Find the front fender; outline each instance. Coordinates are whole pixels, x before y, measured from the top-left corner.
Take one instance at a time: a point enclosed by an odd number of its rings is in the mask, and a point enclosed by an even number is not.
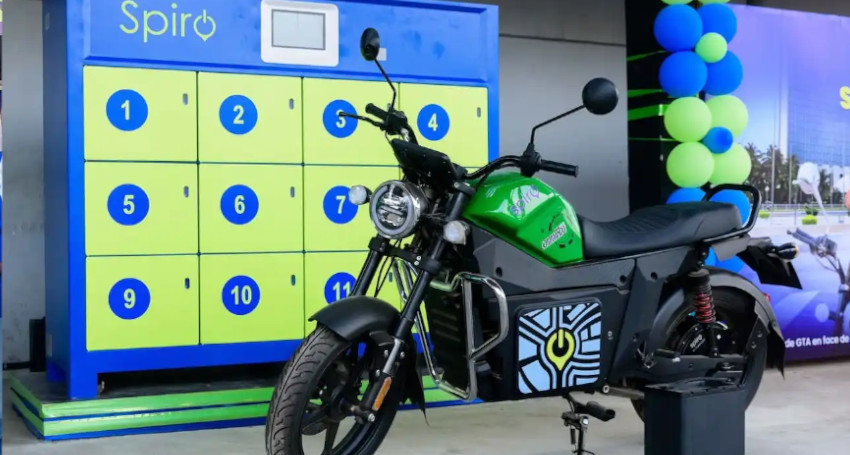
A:
[[[741,276],[724,269],[707,267],[710,272],[711,288],[726,288],[733,289],[751,296],[755,302],[754,309],[757,316],[769,330],[768,343],[768,365],[776,368],[784,374],[785,345],[782,332],[772,307],[766,295],[762,292],[752,283]],[[684,290],[679,289],[667,298],[656,315],[652,330],[647,340],[647,352],[652,352],[663,347],[666,341],[666,331],[674,322],[675,315],[679,313],[684,306],[691,305],[686,301]]]
[[[323,308],[308,319],[326,327],[341,337],[349,341],[354,341],[381,331],[388,336],[390,331],[395,327],[400,317],[398,309],[383,300],[366,296],[352,296],[338,301]],[[406,374],[404,400],[408,400],[417,405],[425,413],[425,403],[424,388],[421,376],[417,368],[417,347],[412,334],[408,334],[405,345],[407,351],[406,360],[403,364]]]

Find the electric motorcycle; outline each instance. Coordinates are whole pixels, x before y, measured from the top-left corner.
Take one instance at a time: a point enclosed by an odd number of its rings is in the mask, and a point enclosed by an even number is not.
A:
[[[395,108],[396,90],[377,57],[381,45],[377,30],[369,28],[361,36],[360,50],[365,60],[374,61],[394,92],[385,110],[370,103],[364,111],[372,117],[343,113],[383,130],[405,177],[371,189],[354,185],[348,194],[351,202],[368,209],[377,232],[351,295],[318,311],[310,319],[318,324],[285,366],[271,400],[266,427],[266,453],[280,455],[366,455],[375,453],[387,434],[400,405],[410,402],[425,412],[422,372],[430,375],[439,388],[463,400],[491,402],[557,396],[568,399],[572,410],[563,415],[566,424],[586,427],[588,416],[610,421],[615,412],[594,402],[579,403],[571,392],[599,392],[630,398],[641,412],[644,386],[693,378],[714,378],[739,384],[752,401],[767,366],[783,369],[785,343],[766,295],[738,274],[704,266],[711,247],[721,261],[737,255],[758,271],[762,282],[795,285],[788,249],[748,236],[756,217],[743,224],[736,206],[707,201],[715,192],[733,188],[753,195],[752,213],[759,213],[760,193],[746,185],[722,185],[711,190],[704,201],[643,208],[618,221],[598,222],[578,215],[568,201],[536,175],[540,170],[577,178],[578,167],[542,159],[533,142],[536,129],[584,109],[599,116],[613,111],[619,101],[614,83],[599,77],[585,86],[581,106],[534,127],[528,147],[520,156],[502,156],[472,173],[453,163],[448,155],[419,145],[404,113]],[[391,271],[404,304],[402,311],[376,297]],[[374,297],[366,294],[376,284]]]
[[[789,235],[809,246],[811,254],[820,259],[825,259],[828,265],[838,276],[840,281],[838,293],[839,297],[836,310],[831,309],[827,304],[823,303],[816,307],[815,316],[821,322],[833,321],[836,327],[833,336],[850,335],[850,311],[848,307],[850,303],[850,279],[845,272],[837,253],[838,247],[837,243],[826,235],[815,237],[798,228],[793,231],[787,231]]]

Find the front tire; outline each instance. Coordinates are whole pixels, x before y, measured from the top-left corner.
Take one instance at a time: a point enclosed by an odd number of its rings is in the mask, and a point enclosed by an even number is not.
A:
[[[352,342],[345,340],[321,324],[307,338],[285,366],[271,400],[266,425],[266,451],[268,455],[364,455],[374,454],[386,436],[396,415],[403,391],[404,376],[400,373],[395,380],[380,411],[376,413],[374,422],[355,423],[352,429],[343,436],[338,427],[342,420],[354,421],[350,413],[332,404],[327,405],[328,411],[322,411],[326,400],[335,400],[341,396],[346,396],[345,403],[357,402],[363,380],[369,381],[374,348],[368,341]],[[317,446],[306,452],[305,437],[314,436],[322,432],[326,433]],[[314,413],[320,412],[329,414],[321,419],[314,418]],[[356,385],[345,390],[340,390],[344,383]],[[363,343],[366,350],[360,348]]]
[[[760,323],[753,307],[754,303],[751,297],[745,297],[731,289],[721,288],[714,288],[713,297],[718,321],[724,322],[730,327],[723,335],[727,338],[721,349],[720,354],[743,354],[750,331],[755,323]],[[668,328],[665,348],[685,354],[706,354],[707,348],[701,345],[694,353],[686,349],[682,349],[683,345],[688,345],[690,340],[686,338],[688,333],[698,323],[691,313],[691,308],[683,307],[674,319],[674,323]],[[745,370],[740,384],[745,390],[745,400],[747,409],[758,393],[767,363],[767,345],[765,342],[754,354],[747,359]],[[644,399],[634,399],[632,404],[639,417],[644,421]],[[645,384],[627,383],[628,386],[641,390]]]

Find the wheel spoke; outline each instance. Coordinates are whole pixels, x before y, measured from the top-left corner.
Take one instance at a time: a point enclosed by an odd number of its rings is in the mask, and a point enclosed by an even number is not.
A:
[[[322,455],[332,455],[333,450],[339,426],[339,423],[333,423],[328,425],[325,441],[324,448]]]
[[[316,407],[302,421],[302,433],[316,434],[310,431],[316,428],[315,427],[323,423],[326,418],[330,415],[330,406],[326,405]]]

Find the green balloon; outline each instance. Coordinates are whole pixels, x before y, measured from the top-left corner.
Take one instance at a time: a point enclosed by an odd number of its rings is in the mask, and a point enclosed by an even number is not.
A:
[[[720,61],[726,56],[728,49],[728,44],[723,36],[717,33],[712,32],[704,35],[696,45],[695,52],[708,63],[715,63]]]
[[[661,0],[666,4],[670,5],[683,4],[687,4],[692,2],[694,0]]]
[[[707,183],[711,177],[714,169],[714,159],[709,149],[699,142],[689,142],[678,145],[671,153],[667,159],[666,167],[668,175],[671,181],[678,186],[684,188],[691,188],[700,187]]]
[[[748,151],[739,144],[734,144],[732,148],[724,154],[713,154],[714,164],[714,169],[710,179],[711,185],[730,184],[742,184],[750,175],[752,168],[752,159]]]
[[[738,98],[732,95],[724,95],[710,98],[706,103],[710,110],[712,115],[712,127],[724,127],[730,130],[736,138],[740,136],[746,128],[748,121],[748,112],[744,103]]]
[[[723,3],[727,3],[731,0],[701,0],[701,3],[705,5],[706,4]],[[689,3],[691,2],[686,2]]]
[[[680,142],[698,142],[702,140],[711,128],[712,118],[710,110],[704,101],[696,97],[685,97],[674,100],[667,108],[664,115],[664,124],[670,136]]]

